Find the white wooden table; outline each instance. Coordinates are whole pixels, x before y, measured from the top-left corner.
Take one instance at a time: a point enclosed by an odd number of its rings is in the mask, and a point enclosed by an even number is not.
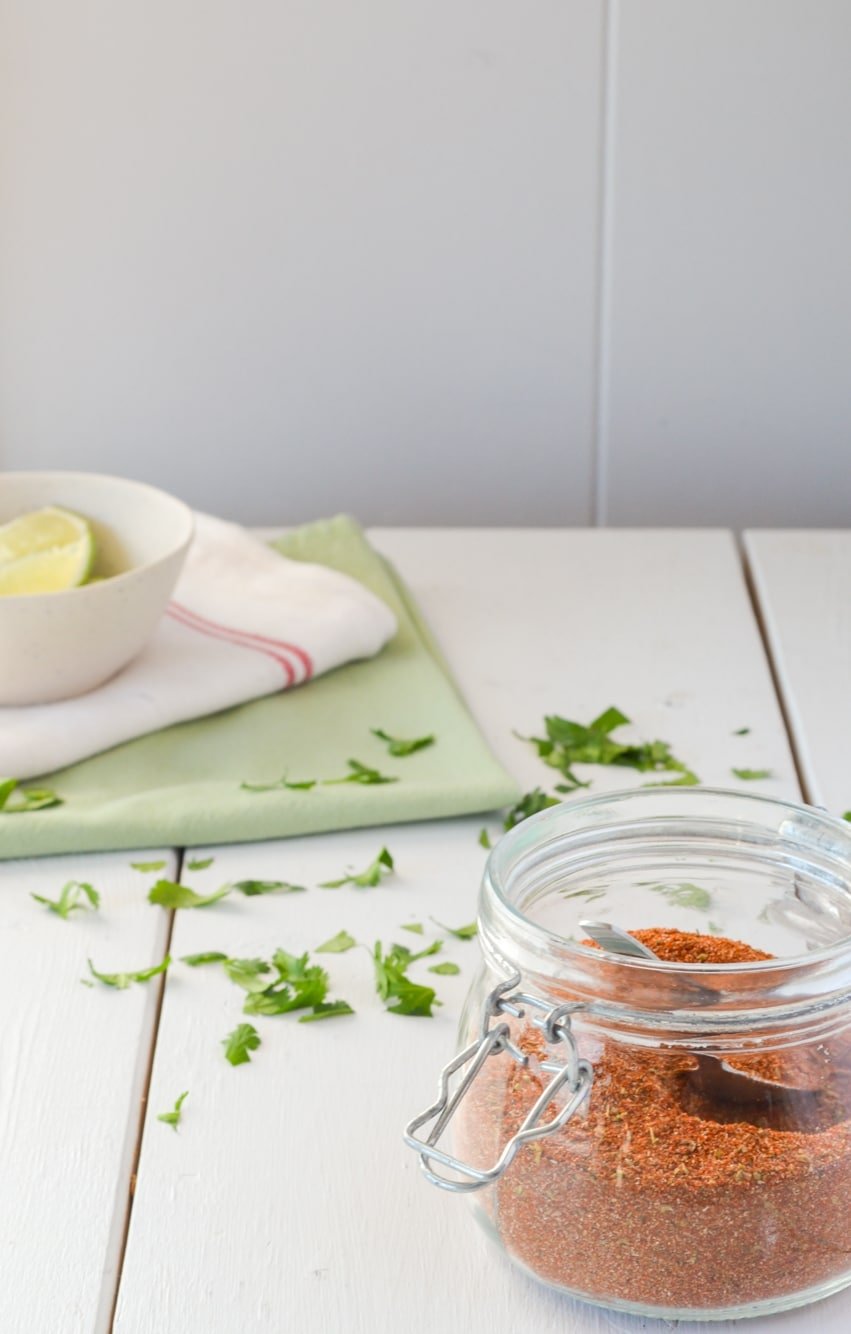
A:
[[[398,939],[405,920],[464,923],[473,917],[485,853],[476,840],[483,821],[467,819],[193,852],[215,858],[211,868],[188,877],[195,888],[214,889],[227,879],[282,878],[312,886],[307,894],[226,901],[210,911],[171,914],[146,904],[151,878],[129,868],[134,854],[63,857],[0,866],[0,1146],[0,1331],[8,1334],[268,1334],[444,1334],[562,1334],[652,1328],[655,1324],[564,1300],[523,1277],[487,1249],[463,1202],[426,1186],[400,1136],[404,1121],[432,1098],[438,1068],[452,1052],[457,1017],[476,959],[477,944],[456,942],[443,954],[461,964],[461,975],[434,979],[444,1006],[433,1020],[391,1018],[374,996],[370,963],[362,949],[326,958],[335,987],[357,1010],[356,1018],[303,1026],[290,1017],[255,1021],[264,1041],[250,1065],[233,1068],[222,1058],[221,1039],[241,1018],[241,994],[215,970],[174,965],[167,978],[121,992],[80,986],[89,955],[104,970],[137,968],[204,949],[267,957],[276,946],[299,952],[346,928],[362,942]],[[545,711],[586,719],[613,703],[630,714],[640,735],[665,737],[707,783],[735,787],[732,766],[772,770],[765,792],[816,801],[839,813],[851,806],[851,610],[851,534],[750,533],[741,554],[730,534],[712,531],[380,531],[373,539],[398,565],[420,602],[493,749],[526,788],[552,778],[514,733],[537,729]],[[751,1322],[753,1333],[848,1330],[850,1292],[802,1312]],[[34,905],[29,891],[53,894],[70,878],[92,881],[102,894],[102,910],[64,922]],[[385,841],[396,859],[399,874],[370,892],[312,888],[342,869],[370,861]],[[156,1119],[184,1089],[190,1091],[178,1134]],[[629,775],[603,773],[594,786],[629,786]],[[163,850],[170,875],[179,871],[180,852]]]

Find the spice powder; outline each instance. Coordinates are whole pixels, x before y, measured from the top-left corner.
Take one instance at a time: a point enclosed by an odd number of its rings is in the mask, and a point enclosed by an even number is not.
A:
[[[583,1054],[594,1062],[594,1080],[587,1102],[560,1131],[522,1148],[483,1206],[508,1253],[542,1279],[594,1300],[691,1311],[741,1307],[829,1284],[851,1271],[851,1083],[848,1034],[827,1044],[729,1058],[729,1063],[767,1078],[814,1089],[804,1120],[799,1110],[793,1123],[781,1106],[770,1112],[709,1098],[688,1081],[696,1059],[681,1051],[638,1048],[594,1035],[574,1024]],[[456,1145],[477,1166],[492,1164],[550,1079],[538,1066],[548,1052],[539,1030],[519,1020],[512,1025],[514,1039],[531,1060],[525,1068],[503,1056],[488,1060],[459,1112]],[[741,942],[668,929],[633,931],[661,958],[681,962],[748,962],[772,957]]]

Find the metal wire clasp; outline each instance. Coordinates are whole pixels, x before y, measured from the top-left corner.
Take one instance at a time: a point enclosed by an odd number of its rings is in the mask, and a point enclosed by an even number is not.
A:
[[[585,1006],[580,1002],[551,1006],[534,996],[515,991],[521,980],[519,973],[494,988],[486,1000],[480,1036],[441,1070],[438,1101],[405,1126],[404,1142],[419,1154],[421,1169],[430,1182],[446,1190],[461,1193],[477,1190],[496,1181],[505,1172],[521,1145],[559,1131],[585,1100],[592,1084],[594,1070],[588,1060],[580,1059],[571,1026],[571,1015]],[[490,1169],[477,1169],[435,1146],[487,1059],[504,1051],[520,1065],[527,1066],[530,1060],[511,1040],[508,1022],[490,1023],[501,1013],[523,1018],[529,1008],[545,1012],[531,1021],[551,1045],[563,1043],[567,1049],[563,1061],[542,1061],[539,1068],[554,1075],[514,1135],[509,1139],[495,1164]],[[571,1096],[557,1115],[541,1125],[538,1121],[548,1104],[564,1085]],[[454,1092],[450,1096],[449,1081],[454,1073],[470,1063]],[[459,1180],[439,1173],[433,1162],[457,1172]],[[425,1140],[414,1133],[431,1122]]]

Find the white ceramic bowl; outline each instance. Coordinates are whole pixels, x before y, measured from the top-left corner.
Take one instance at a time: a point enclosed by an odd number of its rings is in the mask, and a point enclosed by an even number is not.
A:
[[[111,577],[65,591],[45,594],[0,596],[0,706],[46,703],[83,694],[106,681],[137,655],[154,631],[174,587],[192,539],[194,524],[191,511],[179,500],[146,484],[97,474],[45,471],[0,474],[0,525],[29,511],[56,504],[90,519],[99,547],[93,573]]]

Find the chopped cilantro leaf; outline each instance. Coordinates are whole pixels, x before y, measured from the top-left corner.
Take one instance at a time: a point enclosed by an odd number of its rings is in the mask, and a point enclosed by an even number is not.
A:
[[[270,984],[267,975],[271,972],[270,965],[262,959],[256,958],[227,958],[224,962],[224,968],[230,980],[248,992],[261,992]]]
[[[63,804],[61,798],[52,790],[45,788],[24,788],[19,786],[18,780],[12,778],[0,779],[0,811],[4,814],[13,814],[30,812]]]
[[[234,1067],[251,1061],[250,1051],[255,1051],[261,1043],[260,1036],[252,1024],[242,1023],[235,1027],[232,1032],[221,1042],[225,1049],[225,1057]]]
[[[178,883],[160,879],[149,892],[148,901],[152,904],[162,906],[169,909],[183,909],[207,907],[227,896],[230,891],[229,885],[209,895],[200,895],[191,889]]]
[[[377,886],[385,874],[391,873],[394,869],[394,860],[386,847],[382,847],[379,853],[372,863],[362,872],[357,874],[349,873],[338,879],[321,883],[319,887],[335,889],[348,884],[364,888]]]
[[[316,948],[315,952],[330,953],[343,953],[355,947],[357,943],[353,937],[345,930],[341,930],[334,936]]]
[[[439,975],[455,975],[460,973],[460,968],[456,963],[449,961],[445,961],[438,964],[430,966],[428,971]]]
[[[186,956],[182,956],[181,961],[192,967],[201,966],[217,962],[226,962],[228,958],[227,954],[219,951],[209,951]]]
[[[214,863],[214,857],[211,856],[206,858],[193,858],[188,860],[187,865],[187,869],[191,871],[200,871],[205,869]]]
[[[648,886],[651,890],[664,896],[672,904],[679,907],[689,908],[701,911],[708,911],[712,905],[712,895],[707,889],[688,882],[676,884],[656,884]]]
[[[166,859],[146,862],[135,862],[130,864],[132,869],[145,873],[152,873],[163,869],[167,866]]]
[[[773,776],[772,771],[767,769],[733,768],[731,771],[736,777],[743,781],[757,781],[769,779]]]
[[[244,782],[240,785],[242,790],[256,793],[260,793],[278,790],[310,790],[316,786],[319,781],[315,779],[295,781],[288,780],[285,775],[270,783],[254,783]]]
[[[171,962],[171,957],[167,954],[160,964],[146,969],[136,971],[110,974],[99,972],[94,966],[90,958],[88,962],[89,970],[94,977],[105,985],[117,989],[126,989],[133,983],[143,983],[160,974],[165,973]]]
[[[246,880],[231,883],[230,888],[238,891],[248,897],[254,897],[276,892],[292,893],[305,892],[305,886],[293,884],[289,882],[269,880]]]
[[[83,895],[88,901],[89,906],[95,910],[99,908],[100,902],[100,896],[90,883],[73,881],[66,882],[60,893],[58,900],[53,900],[34,893],[30,895],[35,901],[43,905],[51,912],[66,920],[72,911],[85,909],[86,904],[80,900]]]
[[[748,727],[743,727],[734,731],[732,735],[738,736],[742,736],[750,734],[752,728]]]
[[[492,849],[492,842],[487,828],[483,827],[480,831],[478,838],[479,845],[488,850]]]
[[[173,1110],[156,1116],[158,1120],[172,1126],[176,1132],[181,1118],[181,1112],[183,1104],[188,1096],[188,1091],[184,1091],[176,1100]]]
[[[372,734],[387,744],[389,755],[396,757],[406,757],[435,743],[435,738],[432,734],[412,739],[404,739],[392,736],[381,729],[372,728]]]
[[[471,940],[477,935],[478,927],[475,921],[457,928],[451,928],[435,920],[436,924],[453,936],[459,939],[466,940]]]
[[[399,781],[397,777],[384,776],[375,768],[364,764],[355,759],[349,759],[347,763],[350,770],[349,774],[341,778],[322,780],[324,785],[335,785],[349,783],[355,783],[365,785],[376,785],[392,783]]]
[[[587,784],[578,779],[572,770],[575,764],[612,765],[632,768],[642,772],[672,771],[682,775],[675,783],[687,785],[698,781],[685,764],[674,756],[668,743],[657,740],[635,744],[618,742],[612,739],[611,733],[630,721],[622,711],[611,706],[586,726],[553,714],[544,719],[546,736],[528,738],[546,764],[558,770],[567,781],[558,790],[568,792]]]
[[[422,923],[418,922],[403,924],[402,929],[422,936],[424,928]]]
[[[504,829],[508,830],[527,818],[538,813],[543,810],[560,804],[558,799],[548,795],[539,788],[527,793],[508,811],[504,821]]]
[[[406,975],[406,970],[412,958],[405,959],[398,946],[393,946],[387,954],[383,953],[381,942],[377,940],[373,950],[376,990],[383,1001],[392,1003],[386,1006],[388,1013],[413,1016],[432,1017],[436,996],[434,989],[411,982]]]
[[[303,1023],[318,1021],[346,1015],[351,1015],[355,1013],[351,1006],[343,1000],[328,1002],[322,1002],[316,1005],[310,1013],[300,1016],[298,1022]]]

